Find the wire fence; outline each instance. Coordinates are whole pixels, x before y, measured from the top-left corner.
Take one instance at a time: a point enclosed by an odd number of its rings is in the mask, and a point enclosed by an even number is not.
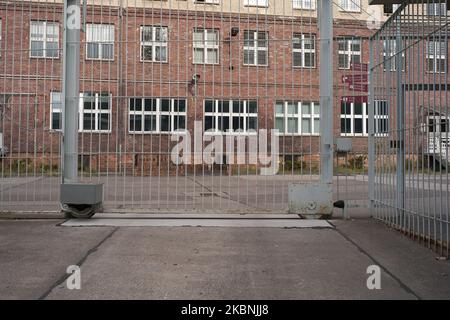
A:
[[[448,42],[449,36],[448,21],[448,13],[445,2],[430,2],[405,1],[395,13],[371,39],[371,49],[373,57],[371,69],[371,102],[372,108],[369,123],[373,125],[370,138],[371,157],[370,166],[374,169],[371,173],[370,196],[375,217],[400,230],[437,251],[443,256],[448,256],[450,183],[449,176],[449,115]],[[383,134],[378,134],[374,131],[375,127],[384,127]]]
[[[245,212],[288,212],[288,185],[293,182],[318,181],[320,173],[320,130],[321,110],[319,102],[318,42],[320,38],[315,10],[301,9],[298,1],[269,1],[267,6],[254,7],[238,0],[220,1],[213,5],[192,1],[88,1],[84,11],[80,4],[82,18],[79,109],[77,122],[79,130],[79,180],[83,182],[99,182],[104,184],[104,204],[107,211],[178,212],[194,211]],[[63,120],[61,95],[63,8],[61,1],[0,1],[1,34],[0,81],[0,211],[59,211],[59,188],[61,180],[60,150]],[[367,24],[367,17],[356,20],[336,7],[338,21],[335,27],[335,102],[334,130],[336,137],[347,137],[354,143],[351,151],[335,153],[335,200],[358,200],[354,203],[364,206],[367,201],[367,86],[368,40],[373,31]],[[252,147],[268,140],[266,151],[254,155]],[[189,135],[191,150],[177,149]],[[342,79],[346,76],[360,79],[362,85]],[[272,175],[263,174],[264,169],[275,168]],[[187,154],[183,162],[173,161]],[[209,150],[213,141],[217,150]]]

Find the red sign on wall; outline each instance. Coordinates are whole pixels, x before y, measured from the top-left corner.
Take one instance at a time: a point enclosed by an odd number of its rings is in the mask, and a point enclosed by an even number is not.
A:
[[[350,85],[360,83],[367,83],[368,81],[368,75],[366,74],[358,74],[354,75],[346,75],[342,76],[342,82]]]

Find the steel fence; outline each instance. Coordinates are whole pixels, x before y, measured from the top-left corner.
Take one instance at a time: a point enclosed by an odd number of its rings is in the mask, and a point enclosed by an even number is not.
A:
[[[448,13],[445,2],[433,1],[405,1],[392,16],[371,39],[370,106],[369,122],[370,132],[369,144],[370,172],[370,197],[374,216],[415,239],[433,248],[443,256],[448,256],[450,183],[449,178],[449,103],[448,53],[449,23]]]
[[[248,5],[247,0],[213,1],[178,1],[97,0],[79,1],[82,26],[80,45],[80,89],[78,119],[78,179],[82,182],[104,183],[104,204],[107,211],[155,211],[286,212],[288,208],[288,185],[293,182],[319,181],[320,175],[320,127],[322,119],[319,90],[319,33],[315,1],[267,1],[268,5]],[[1,34],[0,88],[0,211],[38,211],[59,210],[59,188],[61,180],[62,106],[62,62],[63,1],[0,1]],[[336,18],[334,67],[339,81],[335,82],[334,106],[337,111],[345,99],[367,99],[367,89],[349,86],[341,82],[341,76],[364,76],[366,70],[361,66],[368,62],[369,37],[373,32],[367,25],[366,13],[362,12],[358,21],[335,5]],[[344,135],[352,140],[354,147],[349,153],[337,153],[335,157],[335,199],[366,201],[367,197],[367,133],[342,120],[346,117],[336,112],[333,119],[336,136]],[[213,161],[194,161],[219,136],[225,152],[211,151]],[[261,129],[267,130],[267,157],[254,156],[252,146],[262,143]],[[189,151],[176,149],[187,135],[191,137],[192,157],[181,163],[174,162]],[[262,174],[270,166],[278,170],[272,175]],[[276,159],[270,156],[275,153],[274,135],[279,148]],[[238,156],[239,143],[243,143],[243,157]],[[202,135],[199,144],[194,143],[197,134]]]

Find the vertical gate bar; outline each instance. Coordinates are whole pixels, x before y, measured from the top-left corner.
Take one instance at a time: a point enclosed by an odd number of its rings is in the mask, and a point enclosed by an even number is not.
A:
[[[402,86],[402,55],[403,51],[402,46],[401,19],[399,14],[396,18],[396,47],[395,58],[394,60],[396,64],[396,86],[397,90],[396,97],[397,102],[396,107],[397,119],[397,143],[396,147],[397,153],[397,178],[396,176],[397,182],[396,184],[397,188],[397,200],[396,204],[397,208],[397,217],[403,222],[403,218],[405,206],[405,196],[404,191],[405,179],[404,164],[405,166],[404,155],[404,107],[403,103],[404,95],[404,90]],[[401,225],[402,229],[405,225]]]
[[[368,108],[368,162],[369,167],[368,172],[368,195],[370,215],[373,216],[374,201],[375,175],[375,147],[374,124],[374,83],[374,47],[374,42],[372,39],[369,44],[369,80],[368,78],[369,85]]]
[[[70,14],[69,9],[79,5],[79,0],[64,0],[64,24],[63,28],[64,32],[63,47],[63,72],[62,76],[63,86],[62,92],[63,114],[63,131],[62,146],[63,154],[61,166],[62,168],[62,183],[76,183],[78,179],[77,175],[78,161],[78,125],[76,120],[78,117],[79,68],[80,60],[80,29],[76,26],[69,27],[68,15]]]
[[[322,124],[320,127],[321,134],[320,147],[321,179],[322,183],[332,183],[333,179],[333,106],[332,102],[333,90],[333,57],[332,53],[333,47],[333,4],[332,0],[318,0],[318,17],[320,37],[320,64],[319,69],[320,93],[320,105],[322,110],[321,114],[322,118]]]

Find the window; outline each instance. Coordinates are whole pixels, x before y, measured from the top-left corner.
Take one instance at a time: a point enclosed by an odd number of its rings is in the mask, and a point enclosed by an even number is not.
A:
[[[219,64],[219,34],[218,30],[210,29],[198,29],[194,31],[193,42],[194,54],[194,64]]]
[[[280,134],[293,135],[319,135],[320,131],[320,106],[318,102],[283,101],[277,101],[275,107],[275,129],[278,129]]]
[[[293,9],[313,10],[317,9],[316,8],[316,0],[293,0]]]
[[[361,5],[360,0],[339,0],[339,7],[340,11],[361,12]]]
[[[257,101],[253,100],[248,101],[238,100],[226,100],[222,101],[216,100],[204,100],[204,122],[205,130],[209,133],[237,133],[235,134],[243,133],[247,134],[252,133],[256,134],[258,127],[258,106]]]
[[[446,9],[446,4],[445,2],[443,3],[427,3],[427,14],[430,16],[444,16],[446,15],[447,7]]]
[[[86,53],[87,59],[96,60],[114,60],[114,25],[98,24],[87,24],[86,35]]]
[[[110,132],[111,128],[111,106],[112,102],[110,93],[100,93],[86,92],[81,94],[80,95],[80,108],[79,125],[80,131],[97,132]]]
[[[427,72],[438,73],[442,73],[446,71],[447,49],[447,42],[440,40],[429,40],[425,43],[427,43],[426,53],[427,67]]]
[[[50,129],[53,130],[62,130],[62,102],[61,98],[62,96],[60,92],[51,92],[50,95]]]
[[[185,99],[159,98],[134,97],[129,99],[129,133],[156,133],[167,132],[184,131],[186,128],[187,105]]]
[[[383,65],[384,71],[388,70],[389,71],[396,71],[397,63],[397,58],[400,54],[396,52],[396,39],[390,39],[388,40],[384,40],[383,43]],[[401,53],[402,59],[402,72],[405,71],[406,64],[405,53],[403,52]]]
[[[361,39],[357,38],[339,38],[338,41],[339,69],[350,69],[351,63],[361,63]]]
[[[341,135],[346,136],[344,135],[365,136],[368,134],[367,122],[368,118],[366,103],[342,102],[341,105],[341,116],[340,114],[341,122]]]
[[[379,100],[375,100],[374,103],[375,107],[374,118],[374,132],[378,135],[387,135],[389,131],[389,120],[388,105],[387,101]]]
[[[152,26],[141,26],[141,61],[167,62],[168,52],[168,27]]]
[[[245,6],[253,6],[268,7],[268,0],[245,0],[244,3]]]
[[[293,36],[293,67],[314,68],[315,66],[315,34],[304,34],[294,33]]]
[[[262,31],[254,31],[244,30],[244,65],[267,66],[268,64],[268,32]]]
[[[35,58],[58,58],[59,54],[59,28],[58,24],[53,22],[39,21],[31,21],[30,26],[30,57]]]

